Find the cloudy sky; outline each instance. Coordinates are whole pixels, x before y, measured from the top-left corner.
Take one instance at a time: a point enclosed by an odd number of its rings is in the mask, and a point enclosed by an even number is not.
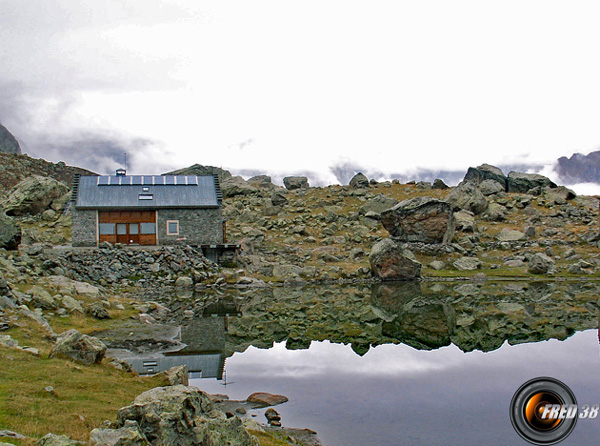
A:
[[[600,149],[600,60],[597,56],[600,44],[600,3],[593,1],[484,1],[480,0],[380,1],[327,0],[294,2],[282,0],[207,1],[189,0],[0,0],[0,121],[19,139],[25,152],[54,161],[62,160],[106,174],[122,164],[123,153],[128,152],[130,173],[158,173],[196,163],[219,166],[238,172],[298,173],[311,172],[313,183],[336,182],[335,166],[357,166],[384,174],[413,171],[418,168],[462,170],[471,165],[524,163],[547,164],[561,156]]]

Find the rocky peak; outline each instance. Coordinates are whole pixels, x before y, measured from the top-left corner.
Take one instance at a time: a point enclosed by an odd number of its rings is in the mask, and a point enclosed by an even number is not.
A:
[[[21,154],[21,149],[19,144],[15,137],[0,123],[0,153]]]

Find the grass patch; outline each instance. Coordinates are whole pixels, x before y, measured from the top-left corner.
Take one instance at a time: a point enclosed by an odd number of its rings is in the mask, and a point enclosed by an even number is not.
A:
[[[137,395],[152,388],[166,384],[162,377],[140,378],[105,365],[82,366],[62,359],[47,358],[45,354],[40,357],[16,350],[0,347],[0,354],[0,428],[12,430],[29,437],[39,438],[51,432],[58,435],[63,434],[77,440],[86,441],[92,428],[99,427],[104,420],[115,420],[118,409],[130,404]],[[43,389],[51,385],[55,391],[54,395]]]

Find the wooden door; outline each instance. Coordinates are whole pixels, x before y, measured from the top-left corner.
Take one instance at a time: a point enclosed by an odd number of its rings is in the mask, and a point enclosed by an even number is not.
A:
[[[129,244],[138,244],[140,243],[139,228],[139,223],[129,223],[128,226]]]
[[[129,244],[128,240],[129,240],[128,230],[127,225],[127,223],[117,223],[116,225],[117,239],[117,243],[125,244]]]

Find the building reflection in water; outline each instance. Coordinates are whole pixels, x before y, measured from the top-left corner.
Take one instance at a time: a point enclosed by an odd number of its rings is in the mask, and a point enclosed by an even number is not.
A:
[[[179,365],[187,365],[189,378],[193,379],[200,378],[215,378],[222,381],[225,367],[225,349],[226,335],[228,328],[228,318],[242,316],[235,303],[226,301],[219,301],[209,305],[203,309],[200,315],[196,315],[187,324],[180,327],[180,340],[186,346],[181,350],[162,353],[154,353],[133,356],[125,358],[139,374],[146,375],[158,373]]]

